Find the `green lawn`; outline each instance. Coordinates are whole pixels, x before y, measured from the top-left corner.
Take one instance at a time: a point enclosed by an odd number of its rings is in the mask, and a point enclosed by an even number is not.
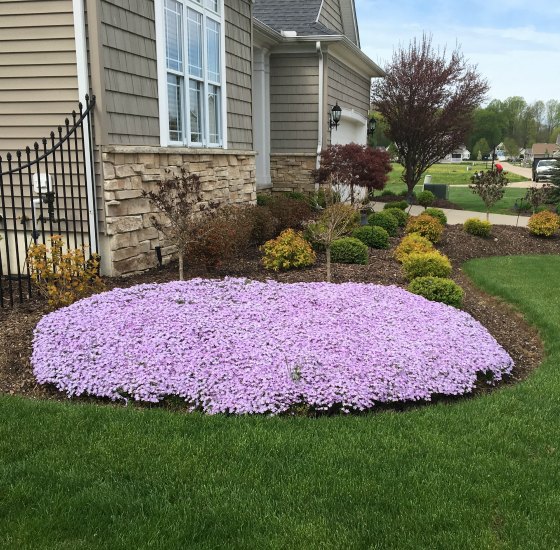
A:
[[[560,256],[497,258],[470,262],[464,269],[482,287],[518,305],[541,331],[549,358],[527,381],[480,398],[420,408],[403,413],[391,412],[361,416],[322,418],[211,417],[173,413],[169,411],[35,401],[12,397],[0,397],[0,546],[4,548],[93,549],[149,548],[318,549],[558,549],[560,538],[560,292]]]
[[[476,195],[467,187],[450,187],[449,192],[449,200],[454,203],[462,207],[462,209],[480,212],[486,212],[486,207],[480,197]],[[525,197],[527,189],[511,188],[506,188],[504,197],[493,206],[490,210],[491,213],[504,214],[514,214],[513,207],[516,200]]]

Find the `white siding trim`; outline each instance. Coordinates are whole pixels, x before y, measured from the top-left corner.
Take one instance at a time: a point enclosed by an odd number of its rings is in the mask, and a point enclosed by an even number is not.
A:
[[[88,67],[84,4],[84,0],[73,0],[73,12],[77,68],[78,86],[79,102],[85,101],[85,96],[90,92]],[[89,117],[83,121],[83,126],[85,153],[85,167],[86,185],[88,189],[88,206],[89,220],[90,250],[99,250],[98,235],[98,229],[95,223],[97,218],[96,205],[96,189],[95,180],[92,176],[93,172],[93,168],[91,162],[92,153],[91,148],[90,137],[92,134],[89,122]]]
[[[157,65],[158,87],[159,126],[160,128],[160,146],[165,147],[169,146],[169,120],[167,94],[167,73],[165,63],[166,56],[164,36],[165,38],[164,5],[163,0],[155,0],[154,6],[155,10],[156,44],[156,57]]]
[[[319,170],[321,153],[323,146],[323,124],[324,116],[323,114],[325,93],[324,84],[324,58],[320,40],[316,42],[316,47],[318,55],[319,69],[319,77],[318,75],[319,83],[318,114],[318,136],[317,157],[316,166]]]

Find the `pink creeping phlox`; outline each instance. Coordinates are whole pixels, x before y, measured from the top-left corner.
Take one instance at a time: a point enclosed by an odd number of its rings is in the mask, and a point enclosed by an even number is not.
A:
[[[512,371],[513,361],[487,330],[467,313],[417,296],[397,287],[352,283],[339,284],[317,283],[286,284],[229,278],[222,280],[194,280],[164,284],[150,284],[98,294],[47,315],[36,326],[32,359],[35,376],[40,384],[52,383],[69,396],[87,395],[117,399],[131,398],[142,402],[157,402],[168,396],[180,396],[193,408],[209,413],[280,414],[302,404],[318,410],[364,411],[378,404],[429,400],[435,395],[459,395],[473,391],[478,374],[485,374],[494,383]]]

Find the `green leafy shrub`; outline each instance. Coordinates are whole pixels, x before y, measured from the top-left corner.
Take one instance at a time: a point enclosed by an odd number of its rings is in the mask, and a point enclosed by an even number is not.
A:
[[[384,206],[384,210],[391,209],[399,209],[404,211],[405,210],[409,207],[409,205],[407,201],[391,201],[393,202],[386,203]]]
[[[531,234],[538,236],[551,237],[557,231],[560,226],[560,217],[555,213],[548,211],[543,211],[530,216],[528,223],[528,228]]]
[[[469,218],[464,222],[463,226],[465,231],[470,234],[475,236],[484,237],[489,237],[491,233],[492,225],[490,222],[481,220],[477,218]]]
[[[395,259],[401,263],[404,261],[405,257],[412,253],[423,253],[432,251],[435,248],[429,240],[417,233],[411,233],[403,238],[395,250],[394,255]]]
[[[380,196],[383,197],[396,197],[397,195],[396,193],[390,190],[383,190]]]
[[[331,260],[336,263],[357,264],[367,264],[368,258],[368,246],[358,239],[353,237],[344,237],[333,242],[331,246]]]
[[[368,218],[368,224],[372,226],[378,226],[384,228],[390,236],[395,236],[399,225],[398,221],[395,215],[389,210],[384,210],[384,211],[372,213]]]
[[[267,206],[272,202],[273,198],[272,194],[261,193],[257,193],[257,205],[260,206]]]
[[[440,302],[458,308],[462,306],[463,297],[464,293],[462,288],[450,279],[428,276],[423,277],[418,277],[411,281],[408,287],[409,292],[422,296],[432,301]]]
[[[314,264],[316,260],[316,255],[309,243],[303,238],[302,234],[291,229],[287,229],[280,234],[277,238],[266,242],[261,248],[264,254],[262,260],[263,265],[267,269],[275,271],[282,271],[297,268],[306,267]]]
[[[426,214],[420,214],[422,215],[410,217],[406,225],[405,232],[408,234],[413,233],[417,233],[431,241],[433,243],[437,243],[440,239],[444,229],[443,225],[435,218]]]
[[[400,209],[396,208],[385,210],[388,212],[394,217],[397,219],[398,225],[400,227],[404,227],[409,217],[409,214]]]
[[[309,197],[305,194],[301,192],[297,191],[291,191],[287,193],[286,192],[286,197],[290,198],[291,199],[305,202],[309,202]]]
[[[436,197],[435,196],[431,191],[422,191],[417,195],[416,199],[417,203],[425,208],[429,207],[430,206],[434,203]]]
[[[424,277],[428,276],[437,277],[448,277],[451,273],[451,263],[447,257],[436,250],[422,253],[414,252],[408,255],[403,259],[402,266],[404,276],[410,281],[418,277]]]
[[[447,218],[445,214],[442,209],[430,207],[425,209],[424,214],[429,215],[435,218],[444,226],[447,224]]]
[[[358,239],[369,247],[377,249],[387,249],[389,246],[389,236],[387,232],[384,228],[377,226],[362,226],[354,230],[352,236]]]
[[[408,196],[408,192],[407,190],[403,190],[397,194],[399,195],[397,196],[407,198]],[[415,200],[417,196],[416,192],[412,192],[412,196]]]

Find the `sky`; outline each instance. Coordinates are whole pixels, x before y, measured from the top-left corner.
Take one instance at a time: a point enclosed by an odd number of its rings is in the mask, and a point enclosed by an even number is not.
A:
[[[412,38],[421,37],[424,32],[431,35],[434,46],[447,46],[448,52],[458,44],[462,52],[471,64],[476,64],[480,73],[488,80],[490,87],[488,99],[504,99],[511,96],[522,96],[530,103],[537,100],[560,99],[560,0],[472,0],[460,2],[456,0],[356,0],[356,5],[362,51],[383,68],[391,58],[394,50],[400,46],[407,46]]]

